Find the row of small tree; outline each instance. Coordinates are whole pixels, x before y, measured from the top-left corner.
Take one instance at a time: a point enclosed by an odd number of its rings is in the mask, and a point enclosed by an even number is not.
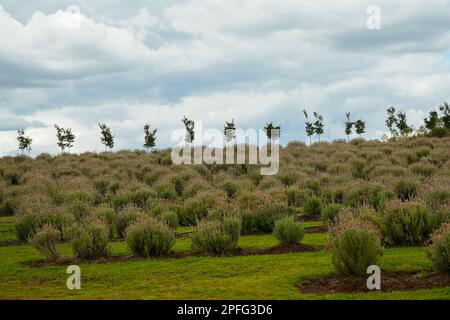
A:
[[[443,130],[445,134],[450,131],[450,108],[449,104],[445,102],[439,108],[441,115],[435,110],[431,111],[428,117],[424,119],[424,125],[417,131],[422,132],[432,132]],[[414,130],[407,122],[406,113],[402,111],[398,111],[392,106],[387,109],[387,118],[385,123],[390,133],[392,138],[410,136]],[[316,134],[320,143],[321,136],[324,132],[324,124],[323,116],[317,112],[313,112],[314,119],[310,121],[307,111],[303,110],[305,118],[305,128],[306,134],[309,138],[310,146],[312,143],[312,136]],[[57,144],[63,154],[67,149],[69,153],[74,144],[76,137],[70,128],[63,128],[55,125],[57,140]],[[346,112],[345,133],[349,142],[354,127],[356,133],[360,137],[365,133],[366,127],[366,122],[360,119],[352,122],[350,112]],[[112,150],[114,147],[114,136],[108,126],[103,123],[99,123],[99,127],[101,132],[101,142],[105,146],[105,150]],[[148,123],[144,125],[144,142],[143,147],[150,151],[156,147],[156,138],[157,129],[151,130],[151,125]],[[26,136],[23,129],[19,129],[17,139],[19,143],[19,149],[23,152],[30,152],[33,139]],[[182,120],[186,131],[185,142],[192,143],[195,138],[195,122],[184,116]],[[276,126],[272,122],[268,122],[264,128],[269,144],[275,139],[280,137],[281,129],[280,125]],[[231,122],[226,121],[224,128],[224,135],[227,143],[236,139],[236,126],[233,119]]]

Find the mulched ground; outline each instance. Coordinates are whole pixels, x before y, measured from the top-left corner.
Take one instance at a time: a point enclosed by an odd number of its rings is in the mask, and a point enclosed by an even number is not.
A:
[[[381,273],[381,292],[404,291],[412,291],[416,290],[438,288],[450,286],[450,275],[446,275],[434,273],[424,274],[425,273],[402,272]],[[325,277],[317,279],[308,280],[301,282],[298,286],[299,290],[303,293],[325,295],[337,293],[346,293],[369,292],[366,284],[367,278],[343,277],[333,276],[331,277]]]
[[[189,253],[171,253],[167,256],[155,257],[151,257],[148,259],[178,259],[190,257],[222,257],[245,256],[256,255],[277,254],[281,254],[301,252],[317,252],[322,250],[323,246],[314,246],[303,244],[281,244],[267,248],[245,248],[247,249],[238,248],[232,251],[222,254]],[[68,265],[80,263],[111,263],[135,261],[139,261],[146,260],[146,258],[129,256],[125,256],[121,257],[108,257],[99,259],[91,260],[64,259],[54,262],[50,262],[42,260],[30,262],[24,262],[25,265],[32,267],[43,267],[55,265]]]

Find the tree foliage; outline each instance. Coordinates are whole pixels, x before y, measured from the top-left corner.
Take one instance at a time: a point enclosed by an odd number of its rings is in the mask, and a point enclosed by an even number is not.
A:
[[[149,150],[150,150],[156,146],[156,137],[157,129],[155,129],[151,131],[150,129],[151,125],[148,123],[144,125],[144,139],[145,141],[143,147]]]
[[[192,143],[194,141],[195,135],[194,131],[195,125],[195,121],[188,119],[185,115],[182,120],[183,123],[185,127],[186,131],[185,141],[188,143]]]
[[[57,125],[54,126],[57,132],[57,137],[58,141],[57,143],[58,147],[62,150],[60,151],[63,152],[67,149],[68,149],[70,153],[70,150],[73,146],[76,137],[75,136],[70,128],[64,128],[60,127]]]
[[[110,128],[105,124],[99,123],[99,127],[101,131],[101,141],[104,146],[105,144],[105,148],[109,148],[111,150],[114,146],[114,135],[112,135]]]
[[[26,138],[24,129],[19,129],[17,130],[18,134],[17,139],[19,143],[19,148],[22,152],[22,154],[25,150],[29,153],[31,149],[32,139],[29,137],[27,137]]]

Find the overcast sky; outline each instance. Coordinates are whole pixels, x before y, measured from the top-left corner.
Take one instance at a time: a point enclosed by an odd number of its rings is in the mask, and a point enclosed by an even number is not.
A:
[[[103,150],[99,137],[98,121],[108,123],[116,137],[116,149],[142,148],[144,123],[149,122],[158,129],[158,148],[174,146],[170,139],[172,130],[180,127],[183,114],[203,123],[204,127],[223,128],[223,121],[234,119],[239,128],[260,128],[270,120],[282,125],[282,143],[292,140],[305,140],[303,110],[322,112],[325,120],[325,139],[344,138],[345,112],[350,111],[354,119],[367,120],[367,138],[380,137],[386,130],[384,122],[386,108],[391,104],[406,111],[411,124],[418,128],[429,110],[450,99],[450,0],[409,0],[385,1],[343,0],[339,1],[261,0],[172,0],[166,1],[120,0],[36,0],[30,1],[0,0],[0,155],[17,154],[16,128],[24,128],[33,138],[33,153],[57,152],[54,124],[72,128],[77,137],[74,151]],[[366,25],[368,6],[374,4],[381,8],[381,30],[369,30]]]

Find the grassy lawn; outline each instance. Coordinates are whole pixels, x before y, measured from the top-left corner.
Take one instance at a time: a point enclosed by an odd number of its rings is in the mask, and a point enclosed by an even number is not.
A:
[[[14,231],[14,217],[0,217],[0,241],[16,240],[17,238]]]
[[[313,299],[450,299],[450,288],[404,292],[379,293],[338,294],[326,296],[303,295],[295,287],[300,280],[332,274],[330,254],[325,251],[310,253],[295,253],[291,254],[229,257],[192,257],[181,259],[156,259],[110,263],[95,263],[80,264],[82,275],[82,290],[68,290],[65,285],[67,277],[65,266],[30,267],[27,263],[42,259],[41,255],[30,245],[0,247],[0,298],[5,299],[17,298],[106,299]],[[424,248],[388,248],[381,262],[382,271],[417,271],[429,269],[431,265]],[[260,248],[273,246],[278,243],[272,235],[254,235],[241,237],[240,248]],[[326,234],[307,234],[303,242],[314,245],[322,245],[326,243]],[[116,242],[111,245],[113,256],[129,256],[125,242]],[[174,252],[190,252],[190,238],[177,239]],[[71,250],[69,244],[63,244],[58,246],[64,256],[71,256]]]

